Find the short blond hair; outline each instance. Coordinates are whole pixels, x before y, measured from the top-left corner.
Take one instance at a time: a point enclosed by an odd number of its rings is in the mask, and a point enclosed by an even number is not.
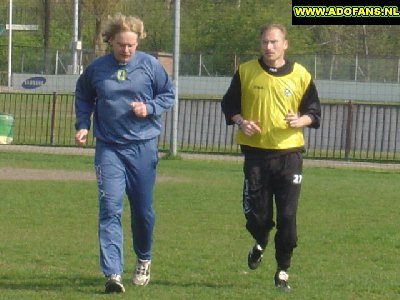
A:
[[[260,38],[264,33],[264,32],[268,31],[272,29],[276,29],[280,30],[283,34],[285,40],[286,39],[287,31],[286,27],[284,25],[275,23],[265,23],[267,24],[263,24],[260,28]]]
[[[143,39],[146,37],[146,33],[144,30],[144,25],[141,19],[131,16],[126,16],[120,13],[118,13],[113,16],[108,16],[108,19],[104,25],[104,29],[102,34],[104,42],[108,42],[117,34],[121,32],[133,32],[137,34],[139,39]]]

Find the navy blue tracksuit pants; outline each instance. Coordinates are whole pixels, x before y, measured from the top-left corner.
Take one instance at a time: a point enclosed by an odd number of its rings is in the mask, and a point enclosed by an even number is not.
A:
[[[95,154],[95,166],[98,189],[99,207],[99,220],[98,229],[100,252],[100,266],[105,276],[123,273],[123,235],[121,223],[121,218],[123,207],[123,199],[126,193],[129,201],[131,213],[131,228],[133,248],[138,258],[144,260],[151,259],[152,238],[154,223],[154,213],[152,205],[153,199],[153,191],[156,175],[156,168],[158,160],[157,139],[135,142],[127,145],[110,145],[97,140]]]

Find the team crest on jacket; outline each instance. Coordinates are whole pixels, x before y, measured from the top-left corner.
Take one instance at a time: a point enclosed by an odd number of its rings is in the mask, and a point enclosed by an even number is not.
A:
[[[116,76],[118,81],[122,81],[126,80],[126,70],[124,69],[119,69],[118,71],[117,69]]]
[[[284,94],[287,98],[288,97],[292,96],[292,91],[290,89],[286,88],[284,90]]]

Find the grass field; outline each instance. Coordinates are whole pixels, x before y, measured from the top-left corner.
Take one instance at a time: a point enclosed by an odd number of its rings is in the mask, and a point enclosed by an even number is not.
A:
[[[126,202],[123,221],[125,233],[125,294],[111,296],[102,294],[104,281],[98,266],[97,225],[97,195],[94,181],[7,181],[1,180],[0,241],[0,299],[150,299],[394,299],[400,299],[399,273],[400,257],[399,211],[400,205],[398,193],[400,173],[393,171],[376,171],[324,168],[305,168],[303,186],[298,216],[299,246],[295,251],[290,276],[292,292],[286,295],[274,289],[272,279],[275,269],[272,246],[266,251],[263,262],[259,269],[251,272],[247,267],[247,253],[253,242],[245,230],[241,206],[242,167],[240,162],[179,160],[160,160],[158,171],[160,179],[155,189],[156,224],[154,238],[152,280],[146,288],[133,287],[129,282],[134,264],[129,231],[128,207]],[[86,156],[10,153],[0,152],[0,167],[31,168],[92,171],[92,158]]]

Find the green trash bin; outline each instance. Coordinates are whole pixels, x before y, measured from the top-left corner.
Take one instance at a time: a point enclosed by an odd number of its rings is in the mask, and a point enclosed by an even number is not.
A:
[[[14,119],[12,115],[8,114],[0,113],[0,144],[11,144],[13,140],[13,135]]]

